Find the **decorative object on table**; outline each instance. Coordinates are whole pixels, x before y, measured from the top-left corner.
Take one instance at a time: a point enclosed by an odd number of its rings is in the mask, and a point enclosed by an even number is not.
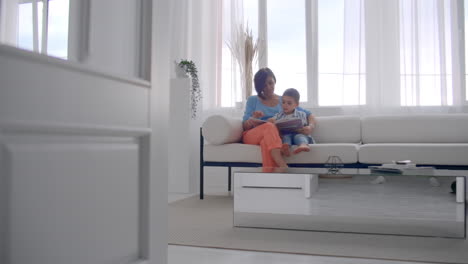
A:
[[[434,168],[425,166],[418,166],[409,160],[404,160],[402,161],[392,161],[392,163],[387,163],[380,166],[369,166],[368,168],[374,173],[391,173],[409,175],[434,175]]]
[[[341,167],[342,168],[344,166],[343,162],[339,156],[329,156],[324,166],[327,168],[329,173],[334,174],[338,173]]]
[[[253,40],[252,30],[249,28],[248,23],[245,27],[242,22],[238,27],[234,29],[234,33],[231,42],[226,43],[232,54],[239,66],[241,85],[243,98],[246,99],[252,94],[253,72],[252,66],[254,61],[260,57],[260,46],[263,43],[258,37],[256,41]]]
[[[343,175],[339,173],[341,168],[345,167],[344,166],[343,162],[339,156],[329,156],[327,160],[324,165],[328,170],[327,174],[321,174],[320,173],[319,178],[350,178],[353,176],[347,175]]]
[[[201,90],[200,89],[198,75],[198,71],[196,66],[194,62],[190,60],[181,60],[177,63],[179,67],[180,68],[184,70],[186,75],[187,75],[191,78],[192,82],[190,97],[191,115],[192,119],[195,119],[197,116],[198,104],[202,98]],[[181,72],[176,70],[176,75]]]

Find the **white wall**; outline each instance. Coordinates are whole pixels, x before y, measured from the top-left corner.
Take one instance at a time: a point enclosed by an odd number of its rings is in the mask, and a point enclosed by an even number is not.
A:
[[[152,82],[151,103],[151,126],[154,132],[151,143],[151,169],[153,173],[150,181],[151,191],[151,214],[149,218],[151,222],[151,231],[149,235],[152,242],[152,248],[149,253],[156,259],[153,263],[167,263],[167,232],[168,221],[167,217],[168,191],[168,159],[167,155],[168,151],[169,125],[169,88],[170,70],[173,63],[170,59],[170,49],[171,45],[170,38],[171,31],[169,25],[171,19],[170,6],[172,1],[162,0],[153,0],[152,49],[152,69],[151,78]]]

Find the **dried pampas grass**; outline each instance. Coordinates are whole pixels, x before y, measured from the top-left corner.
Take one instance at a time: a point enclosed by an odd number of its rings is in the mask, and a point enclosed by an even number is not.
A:
[[[252,68],[254,60],[259,59],[260,55],[260,47],[262,43],[260,39],[253,40],[252,30],[249,28],[248,23],[245,27],[241,24],[235,28],[232,41],[230,43],[226,43],[232,54],[239,66],[241,78],[242,93],[244,98],[247,99],[252,93],[253,75]]]

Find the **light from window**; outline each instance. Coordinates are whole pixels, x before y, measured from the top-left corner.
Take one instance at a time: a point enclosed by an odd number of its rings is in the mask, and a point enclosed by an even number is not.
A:
[[[453,105],[452,73],[451,33],[450,12],[450,1],[442,1],[442,6],[438,5],[439,1],[427,1],[421,2],[400,0],[400,66],[401,80],[400,84],[401,102],[401,106],[430,106]]]
[[[276,74],[277,82],[275,92],[280,95],[288,88],[296,88],[300,93],[301,102],[307,101],[308,96],[307,85],[306,43],[305,16],[305,0],[292,0],[288,1],[280,0],[268,0],[267,4],[268,44],[268,66]]]
[[[362,0],[319,0],[318,5],[318,105],[320,106],[362,105],[366,103],[365,47],[364,16],[363,4]]]
[[[68,32],[69,10],[69,0],[49,0],[48,19],[48,35],[43,37],[42,30],[42,25],[43,5],[42,1],[38,1],[37,6],[37,14],[38,20],[36,24],[38,31],[38,46],[37,50],[34,50],[34,34],[33,29],[35,21],[33,21],[33,7],[32,3],[23,3],[19,4],[18,22],[18,47],[38,52],[42,50],[42,38],[47,37],[47,54],[49,55],[66,59],[68,52]]]
[[[231,52],[226,43],[231,43],[233,33],[231,29],[234,27],[237,22],[233,20],[232,12],[238,2],[229,0],[223,0],[223,20],[222,35],[223,41],[222,45],[221,72],[221,88],[217,90],[216,103],[222,107],[235,107],[236,103],[243,102],[239,70],[237,62],[232,56]],[[258,36],[258,1],[249,0],[241,2],[244,26],[248,25],[255,40]],[[256,61],[253,66],[253,75],[258,69],[258,62]],[[253,86],[252,92],[255,96],[256,92]]]
[[[69,0],[49,0],[49,9],[48,40],[47,53],[52,56],[59,57],[67,60],[68,54],[68,38],[69,16]]]
[[[18,25],[18,38],[17,42],[19,48],[30,50],[34,50],[33,15],[33,3],[25,3],[19,4],[19,8],[18,10],[19,14]],[[42,27],[41,28],[42,21],[42,13],[43,15],[42,6],[42,2],[37,2],[38,24],[38,48],[37,52],[41,47]]]

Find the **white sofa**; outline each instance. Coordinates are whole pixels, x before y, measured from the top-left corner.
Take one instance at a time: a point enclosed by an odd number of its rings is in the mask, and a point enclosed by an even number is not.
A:
[[[419,165],[430,165],[438,168],[457,169],[468,169],[468,114],[432,114],[428,115],[394,116],[371,116],[367,117],[345,116],[316,117],[317,123],[312,135],[316,142],[311,148],[311,152],[303,152],[285,159],[290,166],[311,167],[319,167],[324,165],[330,156],[339,156],[346,167],[364,167],[392,162],[394,160],[410,160]],[[231,180],[231,167],[246,167],[261,166],[260,146],[241,144],[242,124],[240,119],[235,119],[218,115],[214,115],[206,119],[201,130],[200,181],[200,198],[203,199],[204,166],[223,166],[229,168],[229,191]]]

